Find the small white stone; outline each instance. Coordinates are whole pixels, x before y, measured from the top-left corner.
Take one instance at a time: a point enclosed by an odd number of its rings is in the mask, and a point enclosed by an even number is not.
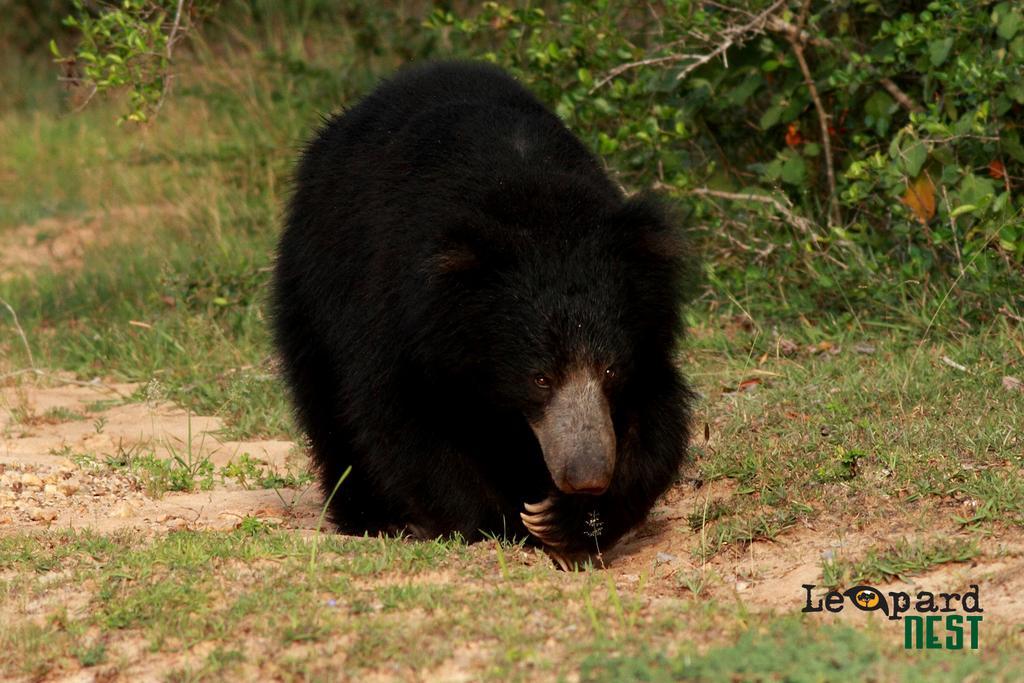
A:
[[[38,507],[33,507],[28,510],[28,514],[31,520],[36,521],[40,521],[51,522],[57,518],[57,511],[50,509],[45,509]]]
[[[66,496],[71,496],[79,490],[80,486],[78,482],[72,479],[69,479],[57,485],[57,489]]]
[[[42,480],[37,476],[35,474],[26,472],[21,477],[21,483],[28,488],[42,488],[43,484]]]
[[[124,519],[131,518],[136,513],[133,507],[127,503],[122,503],[113,510],[112,515],[114,517]]]

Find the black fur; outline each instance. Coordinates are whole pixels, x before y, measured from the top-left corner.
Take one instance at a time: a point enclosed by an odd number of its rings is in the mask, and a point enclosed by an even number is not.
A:
[[[649,198],[625,198],[594,158],[554,115],[501,70],[484,64],[446,62],[404,69],[350,110],[329,120],[303,152],[279,250],[274,285],[274,330],[287,381],[328,494],[348,465],[353,468],[330,505],[333,520],[345,532],[392,533],[405,530],[426,537],[459,533],[471,541],[485,533],[526,537],[519,515],[525,502],[541,501],[555,489],[528,421],[544,412],[546,393],[533,382],[539,372],[557,379],[575,364],[614,365],[617,374],[606,386],[618,447],[613,483],[603,496],[558,495],[558,533],[572,554],[605,549],[642,519],[676,475],[688,442],[688,391],[672,360],[681,325],[679,286],[685,254],[659,206]],[[595,511],[600,529],[596,540],[589,522]]]

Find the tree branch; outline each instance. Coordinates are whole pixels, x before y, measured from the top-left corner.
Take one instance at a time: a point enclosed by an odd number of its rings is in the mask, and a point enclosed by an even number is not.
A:
[[[726,27],[720,35],[725,39],[711,52],[701,55],[677,53],[630,62],[615,67],[597,82],[589,93],[593,93],[621,74],[638,67],[691,60],[676,76],[676,80],[681,80],[693,71],[714,59],[725,54],[728,49],[738,42],[742,42],[751,34],[763,32],[773,12],[785,4],[788,0],[776,0],[772,5],[753,17],[750,21],[743,25]]]
[[[827,38],[814,36],[805,30],[776,16],[771,16],[767,24],[767,28],[774,32],[783,34],[787,36],[794,35],[802,45],[812,45],[816,47],[822,47],[838,53],[845,58],[850,59],[852,54],[842,46]],[[907,111],[916,112],[923,111],[923,107],[917,103],[903,91],[890,79],[883,76],[879,76],[877,68],[869,64],[863,66],[877,78],[880,84]]]
[[[184,0],[178,0],[174,20],[168,39],[166,50],[166,57],[169,63],[170,62],[174,46],[180,26],[181,15],[183,8]]]
[[[792,225],[816,241],[816,235],[813,224],[810,220],[795,213],[777,199],[769,195],[746,193],[736,193],[711,189],[706,187],[690,189],[686,194],[701,196],[707,196],[739,202],[755,202],[770,205]]]
[[[785,4],[787,0],[778,0],[757,15],[748,23],[738,27],[729,27],[722,32],[726,39],[711,52],[699,58],[687,66],[676,76],[676,80],[681,80],[694,70],[705,64],[718,56],[723,54],[736,43],[747,37],[748,34],[762,32],[773,12]]]
[[[794,31],[786,35],[804,77],[805,82],[818,114],[821,138],[824,155],[829,195],[829,214],[831,225],[841,225],[841,213],[836,186],[833,157],[832,153],[829,129],[829,118],[820,97],[804,54],[804,48],[797,38],[799,31]]]

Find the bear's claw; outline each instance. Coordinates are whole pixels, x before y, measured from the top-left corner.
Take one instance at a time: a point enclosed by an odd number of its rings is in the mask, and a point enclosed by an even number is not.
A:
[[[545,549],[548,555],[559,567],[563,571],[568,572],[573,570],[567,557],[557,551],[550,549]]]
[[[543,544],[543,550],[562,571],[570,571],[583,566],[588,555],[577,553],[567,548],[570,544],[565,535],[564,524],[560,523],[559,515],[555,508],[558,502],[557,496],[550,496],[541,502],[532,504],[524,503],[525,512],[521,512],[520,516],[527,531]]]
[[[550,496],[539,503],[532,504],[528,503],[524,503],[524,507],[526,511],[532,514],[537,515],[547,512],[555,505],[555,496]]]
[[[565,542],[551,534],[558,529],[556,518],[551,508],[554,501],[550,498],[536,505],[524,504],[527,511],[519,514],[526,529],[546,546],[554,548],[562,547]]]

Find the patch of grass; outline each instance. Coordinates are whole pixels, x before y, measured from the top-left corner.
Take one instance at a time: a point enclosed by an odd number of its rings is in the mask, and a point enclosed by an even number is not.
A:
[[[194,490],[211,490],[214,483],[214,465],[207,457],[192,463],[187,463],[176,458],[171,460],[148,454],[136,457],[132,463],[133,470],[141,477],[148,494],[153,497],[158,497],[168,491],[190,492]]]
[[[689,528],[693,531],[699,531],[707,525],[733,513],[732,507],[724,501],[720,500],[716,500],[702,506],[700,506],[688,515],[687,519]]]
[[[224,532],[177,532],[150,540],[128,532],[108,539],[88,533],[49,533],[0,539],[0,569],[32,572],[33,609],[53,614],[48,629],[34,626],[36,617],[21,616],[1,635],[0,676],[20,670],[53,677],[67,671],[70,661],[119,661],[127,644],[142,641],[173,663],[171,677],[180,680],[257,670],[270,677],[324,672],[329,662],[343,661],[351,675],[429,675],[452,662],[478,680],[532,680],[579,671],[582,680],[763,680],[857,680],[860,675],[882,680],[900,679],[914,661],[901,651],[902,635],[884,626],[866,631],[828,625],[812,627],[799,618],[746,611],[740,604],[716,602],[713,598],[649,600],[643,576],[631,583],[609,571],[575,575],[552,571],[546,563],[526,562],[533,554],[509,547],[503,574],[490,545],[321,536],[315,566],[309,567],[310,540],[293,533],[263,526]],[[959,674],[1012,672],[1011,649],[990,649],[977,656],[945,659]],[[86,607],[69,614],[59,602],[61,584],[36,568],[42,556],[58,556],[61,576],[87,598]],[[5,614],[18,614],[9,592],[0,594]]]
[[[748,509],[732,517],[711,524],[702,534],[702,540],[695,552],[699,560],[705,561],[725,548],[730,546],[742,549],[756,541],[770,541],[788,529],[796,525],[799,520],[807,515],[809,509],[798,504],[789,504],[777,509],[755,511]]]
[[[284,473],[279,472],[276,468],[254,458],[247,453],[243,453],[221,468],[218,473],[222,478],[235,480],[244,488],[276,489],[281,488],[302,488],[309,485],[313,482],[313,475],[308,471],[296,472],[288,471]]]
[[[904,580],[943,564],[968,562],[982,553],[976,540],[968,538],[953,538],[915,541],[904,540],[885,548],[869,550],[864,558],[857,561],[841,558],[826,561],[823,566],[824,584],[830,587],[851,586],[863,583],[875,585],[897,579]]]
[[[1024,513],[1024,465],[1019,454],[1024,443],[1024,394],[1005,390],[1000,378],[1016,371],[1024,344],[1020,329],[1001,323],[978,335],[919,344],[895,333],[874,336],[868,345],[856,330],[831,336],[827,351],[821,351],[820,329],[788,329],[772,340],[755,327],[706,322],[694,329],[686,356],[694,381],[708,392],[698,419],[711,423],[712,441],[700,450],[697,464],[703,480],[734,479],[738,485],[734,496],[708,509],[707,535],[714,549],[716,533],[724,542],[756,536],[758,524],[768,534],[801,518],[812,518],[822,511],[866,522],[891,515],[896,509],[948,509],[950,518],[970,527],[994,528],[1021,523]],[[700,528],[703,510],[695,510],[687,520],[690,528]],[[747,391],[734,391],[747,378],[756,378]],[[961,371],[942,360],[950,357],[967,370]]]
[[[210,490],[214,484],[215,467],[208,456],[200,456],[189,446],[180,452],[170,447],[170,457],[160,457],[143,443],[126,446],[119,444],[114,454],[105,457],[102,464],[88,454],[80,455],[73,459],[82,467],[109,467],[116,470],[123,470],[131,474],[150,497],[157,498],[170,491],[190,492],[194,490]],[[191,433],[188,438],[191,444]]]
[[[85,404],[85,410],[88,412],[103,412],[111,408],[123,405],[127,402],[123,399],[99,399]]]
[[[29,621],[23,621],[19,623],[7,623],[0,631],[0,673],[12,677],[17,674],[24,676],[41,677],[51,670],[56,659],[68,653],[74,646],[73,641],[54,623],[39,624]]]
[[[98,642],[87,645],[83,645],[74,649],[72,654],[76,657],[81,665],[85,667],[95,666],[106,662],[106,643]]]
[[[663,682],[685,680],[710,681],[834,681],[897,680],[960,681],[970,678],[993,680],[1009,680],[1011,668],[1019,658],[1012,655],[986,660],[956,652],[938,652],[924,660],[914,652],[902,650],[902,632],[871,634],[843,625],[811,625],[792,616],[746,629],[733,644],[715,647],[700,655],[689,648],[674,658],[648,648],[636,648],[637,652],[626,654],[615,643],[583,659],[580,673],[580,681],[642,681]]]
[[[53,407],[44,412],[42,416],[43,420],[49,423],[56,423],[85,420],[85,416],[68,408],[62,407]]]

